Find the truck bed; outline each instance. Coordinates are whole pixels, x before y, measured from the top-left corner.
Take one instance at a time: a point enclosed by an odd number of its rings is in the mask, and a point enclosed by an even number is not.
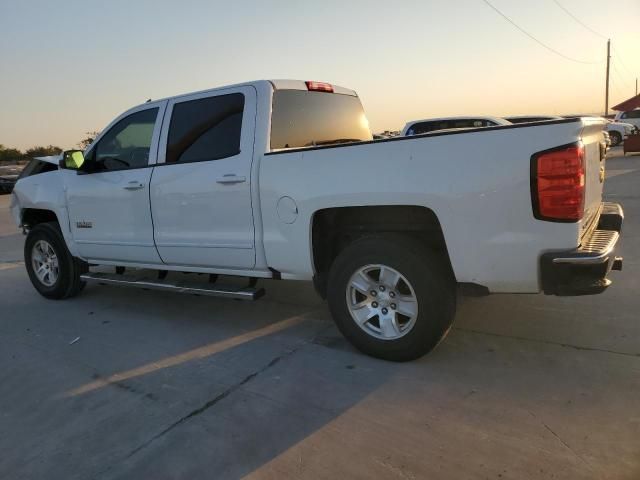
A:
[[[334,207],[376,205],[421,205],[434,212],[441,224],[454,271],[459,282],[484,284],[493,292],[539,292],[538,263],[541,253],[556,249],[568,249],[577,247],[586,228],[598,214],[602,192],[600,176],[602,121],[588,118],[570,118],[522,124],[430,133],[414,136],[318,147],[283,150],[265,154],[260,166],[260,198],[263,220],[265,252],[269,266],[282,271],[285,278],[311,278],[309,242],[309,226],[315,211]],[[577,142],[583,142],[586,155],[586,180],[585,217],[574,223],[555,223],[536,220],[532,214],[531,191],[531,159],[535,153]],[[294,223],[284,224],[279,220],[277,204],[285,196],[295,200],[299,217]]]

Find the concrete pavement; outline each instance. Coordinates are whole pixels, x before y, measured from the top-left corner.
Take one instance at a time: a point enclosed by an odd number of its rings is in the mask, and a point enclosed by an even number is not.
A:
[[[412,363],[394,364],[368,358],[353,350],[334,327],[325,304],[318,299],[308,284],[266,281],[267,297],[254,303],[95,286],[90,286],[76,299],[58,302],[44,300],[32,287],[21,262],[23,237],[10,225],[7,213],[8,195],[0,200],[0,478],[15,479],[315,478],[466,479],[633,479],[640,478],[640,339],[639,317],[640,155],[608,160],[607,198],[623,203],[626,215],[622,249],[626,270],[611,274],[615,284],[601,296],[571,298],[513,295],[461,299],[455,325],[447,338],[431,355]]]

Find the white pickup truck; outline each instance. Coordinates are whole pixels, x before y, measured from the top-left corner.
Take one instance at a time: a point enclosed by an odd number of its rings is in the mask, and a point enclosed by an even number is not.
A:
[[[620,269],[623,261],[613,254],[624,219],[620,205],[601,202],[605,160],[601,120],[581,118],[449,131],[373,141],[360,100],[354,91],[318,82],[280,80],[252,82],[154,101],[137,106],[115,119],[84,152],[70,151],[60,157],[34,160],[24,171],[13,192],[12,214],[27,234],[24,251],[26,267],[34,287],[47,298],[60,299],[78,295],[87,281],[237,298],[256,298],[264,291],[255,285],[258,278],[313,281],[318,292],[327,299],[338,328],[357,348],[373,356],[398,361],[412,360],[428,352],[443,338],[453,321],[458,290],[476,294],[515,292],[572,295],[600,293],[611,283],[606,277],[611,269]],[[246,286],[223,286],[217,275],[248,277]],[[204,279],[195,283],[185,282],[182,277]]]

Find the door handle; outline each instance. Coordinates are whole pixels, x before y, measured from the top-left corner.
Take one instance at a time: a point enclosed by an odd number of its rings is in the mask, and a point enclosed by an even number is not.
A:
[[[220,177],[215,181],[220,184],[231,184],[242,183],[246,181],[246,177],[244,176],[238,176],[234,174],[225,174],[224,176]]]
[[[128,184],[123,187],[126,190],[138,190],[144,188],[144,184],[138,181],[129,181]]]

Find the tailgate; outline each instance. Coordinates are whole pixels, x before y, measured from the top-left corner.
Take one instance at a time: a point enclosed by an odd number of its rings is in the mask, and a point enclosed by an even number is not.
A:
[[[585,213],[581,223],[581,236],[587,233],[595,224],[601,208],[603,189],[606,147],[603,133],[604,121],[597,119],[583,118],[584,127],[581,133],[581,139],[584,145],[585,161]]]

